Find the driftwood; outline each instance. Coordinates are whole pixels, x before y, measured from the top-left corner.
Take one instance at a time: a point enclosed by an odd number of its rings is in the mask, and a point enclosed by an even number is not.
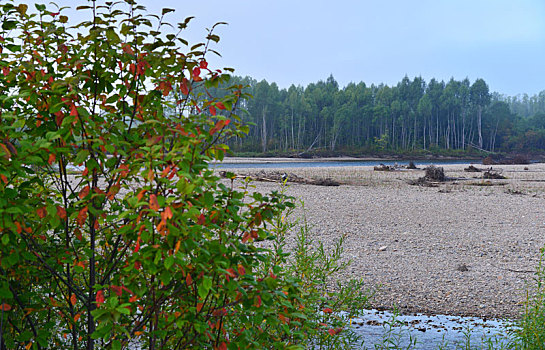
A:
[[[507,179],[506,177],[500,174],[500,172],[491,168],[490,169],[484,172],[483,175],[483,179]]]
[[[329,178],[321,179],[313,179],[301,177],[295,174],[276,171],[272,171],[268,172],[262,170],[255,173],[245,174],[241,174],[235,175],[235,178],[241,178],[245,179],[248,178],[254,181],[273,182],[279,182],[277,183],[287,182],[305,184],[323,186],[338,186],[341,184],[334,180]],[[226,177],[226,172],[221,171],[219,176]]]
[[[395,171],[396,169],[396,167],[394,166],[389,166],[382,164],[378,165],[380,166],[374,166],[374,171]]]
[[[439,183],[443,182],[447,180],[444,173],[444,169],[441,167],[436,167],[430,164],[425,170],[425,176],[417,179],[418,180],[409,181],[409,184],[427,187],[437,187]]]
[[[516,154],[516,155],[508,157],[500,157],[494,158],[490,156],[487,157],[482,160],[483,165],[523,165],[530,164],[530,160],[527,155],[521,154]]]
[[[472,165],[468,166],[470,167],[464,168],[465,173],[466,172],[481,172],[484,170],[479,168],[478,168]]]
[[[374,170],[377,171],[396,171],[405,169],[409,169],[413,170],[415,169],[419,169],[412,161],[407,165],[401,165],[401,166],[396,163],[394,165],[390,166],[383,164],[378,165],[380,166],[374,166]]]

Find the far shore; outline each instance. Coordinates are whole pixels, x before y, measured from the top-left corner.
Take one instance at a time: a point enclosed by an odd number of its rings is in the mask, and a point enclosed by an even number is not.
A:
[[[441,157],[373,157],[354,157],[342,156],[340,157],[331,157],[309,158],[270,157],[225,157],[222,162],[227,164],[246,163],[297,163],[320,162],[341,162],[374,161],[380,162],[381,161],[412,161],[416,162],[421,161],[431,161],[438,160],[436,161],[455,160],[466,160],[473,163],[481,162],[481,159],[468,157],[449,157],[445,156]]]

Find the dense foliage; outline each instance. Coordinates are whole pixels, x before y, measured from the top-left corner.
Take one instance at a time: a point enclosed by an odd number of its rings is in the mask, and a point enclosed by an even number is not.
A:
[[[244,91],[255,97],[243,103],[248,113],[243,119],[252,123],[248,137],[230,145],[238,152],[271,152],[298,153],[303,151],[320,149],[330,153],[358,154],[364,152],[456,152],[461,153],[478,150],[512,152],[545,151],[545,92],[533,97],[507,97],[491,92],[483,79],[478,79],[472,83],[467,79],[460,81],[452,79],[446,83],[432,79],[429,83],[418,77],[412,80],[405,76],[396,86],[356,84],[352,82],[342,89],[331,75],[326,81],[319,81],[305,87],[292,85],[287,89],[281,89],[274,83],[270,84],[264,80],[259,82],[249,77],[236,77],[236,81],[248,87]]]
[[[189,47],[181,35],[190,18],[178,24],[175,35],[170,33],[162,17],[173,10],[164,9],[159,17],[150,15],[132,0],[80,7],[91,19],[72,28],[62,10],[37,4],[34,9],[5,0],[0,6],[0,349],[126,349],[133,346],[149,349],[226,348],[288,348],[300,344],[341,344],[346,340],[345,319],[332,312],[350,308],[360,310],[366,298],[360,298],[361,282],[331,293],[325,292],[329,275],[338,269],[338,254],[331,257],[321,250],[314,254],[306,239],[301,242],[296,268],[290,268],[282,237],[289,228],[282,213],[294,204],[281,193],[259,194],[217,177],[208,162],[223,159],[228,137],[241,137],[245,129],[236,113],[244,93],[237,84],[220,92],[212,88],[225,84],[229,76],[208,66],[206,55],[219,38],[210,30],[206,42]],[[267,242],[275,251],[264,248]]]

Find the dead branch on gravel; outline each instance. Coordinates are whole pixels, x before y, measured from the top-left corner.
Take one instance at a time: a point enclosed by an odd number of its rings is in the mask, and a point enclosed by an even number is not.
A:
[[[340,183],[330,178],[326,178],[314,179],[301,177],[295,174],[277,171],[271,171],[267,172],[263,170],[255,173],[243,174],[236,174],[234,178],[240,178],[244,179],[248,178],[253,181],[272,182],[282,183],[285,182],[314,185],[321,186],[339,186]],[[227,172],[221,171],[219,176],[226,177]]]

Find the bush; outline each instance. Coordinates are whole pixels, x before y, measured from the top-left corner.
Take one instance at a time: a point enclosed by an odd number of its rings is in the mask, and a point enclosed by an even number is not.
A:
[[[11,0],[0,5],[1,26],[0,41],[0,282],[0,349],[87,348],[125,349],[133,346],[152,349],[198,348],[288,348],[323,340],[334,344],[346,338],[342,318],[333,316],[351,300],[364,300],[356,282],[336,293],[325,294],[327,271],[337,271],[340,245],[332,259],[322,251],[297,258],[292,268],[281,246],[287,227],[282,220],[284,211],[294,206],[291,199],[277,192],[266,195],[237,190],[232,182],[221,181],[208,166],[209,161],[221,160],[228,147],[223,143],[232,136],[241,137],[247,130],[236,113],[239,101],[246,97],[238,85],[223,91],[215,88],[226,85],[229,75],[209,67],[206,58],[212,44],[220,39],[210,30],[206,42],[181,51],[186,42],[176,34],[168,34],[164,17],[171,9],[164,9],[160,17],[147,16],[142,7],[128,0],[121,4],[81,6],[93,16],[69,30],[63,11],[36,4],[33,14],[25,4],[15,6]],[[263,242],[272,242],[276,250],[263,249]],[[190,18],[177,25],[183,32]],[[310,271],[306,276],[298,276],[299,271]],[[211,93],[221,91],[221,99]]]

